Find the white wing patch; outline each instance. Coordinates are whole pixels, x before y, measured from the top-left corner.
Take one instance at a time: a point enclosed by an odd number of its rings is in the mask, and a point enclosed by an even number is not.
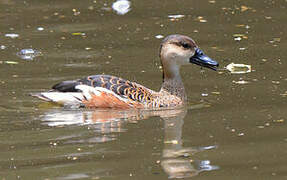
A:
[[[119,99],[120,100],[124,102],[128,102],[128,99],[124,98],[123,98],[112,91],[109,90],[105,88],[99,87],[93,87],[86,85],[77,85],[75,88],[82,91],[83,92],[47,92],[32,94],[31,95],[39,98],[46,101],[53,102],[64,105],[83,106],[83,101],[87,101],[91,100],[92,96],[101,96],[103,92]]]
[[[72,104],[70,105],[76,104],[80,104],[84,98],[82,93],[80,92],[67,93],[61,92],[42,92],[44,93],[32,94],[32,95],[44,100],[47,101],[55,102],[61,104]]]
[[[78,89],[82,91],[82,93],[86,100],[90,100],[92,97],[92,95],[100,96],[102,92],[106,93],[107,94],[111,94],[109,95],[114,96],[120,100],[126,102],[129,100],[125,98],[123,98],[117,94],[112,91],[105,88],[99,87],[93,87],[86,85],[78,85],[74,88],[77,89]]]
[[[81,90],[83,92],[81,92],[85,98],[87,100],[88,100],[92,98],[91,94],[98,96],[100,95],[100,92],[98,91],[93,87],[85,85],[77,85],[76,87],[75,85],[75,89]]]

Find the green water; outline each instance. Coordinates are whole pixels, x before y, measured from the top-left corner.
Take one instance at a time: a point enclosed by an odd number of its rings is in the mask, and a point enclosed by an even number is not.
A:
[[[247,1],[232,0],[210,1],[204,0],[148,1],[131,1],[130,11],[122,16],[118,14],[111,8],[113,1],[89,1],[85,0],[49,1],[28,0],[24,1],[0,0],[0,175],[0,179],[131,179],[166,179],[171,178],[206,179],[287,179],[286,159],[287,155],[287,112],[287,108],[286,43],[287,16],[286,11],[287,2],[283,0]],[[162,79],[158,51],[161,40],[155,37],[160,34],[164,36],[175,33],[184,34],[192,37],[206,54],[219,62],[222,68],[232,62],[252,65],[252,72],[244,74],[231,74],[225,71],[214,72],[194,66],[182,67],[182,75],[190,103],[186,109],[158,111],[71,110],[46,104],[29,96],[29,93],[48,90],[54,84],[62,80],[75,79],[94,74],[111,74],[135,81],[152,89],[159,90]],[[31,48],[42,53],[32,60],[25,60],[16,55],[22,50]],[[185,15],[177,19],[168,18],[169,15]],[[19,34],[16,38],[6,37],[7,34]]]

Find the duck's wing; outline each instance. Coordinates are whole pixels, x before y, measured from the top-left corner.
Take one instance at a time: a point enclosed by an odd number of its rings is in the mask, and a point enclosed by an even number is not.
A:
[[[153,95],[155,92],[136,83],[118,77],[107,75],[95,75],[93,76],[89,76],[85,78],[77,80],[71,81],[64,81],[57,84],[53,86],[51,91],[45,94],[41,93],[41,99],[48,100],[56,102],[60,100],[54,101],[52,97],[47,97],[52,93],[56,94],[58,93],[65,94],[64,96],[71,99],[70,95],[76,97],[73,99],[76,99],[87,106],[93,107],[118,107],[126,105],[127,106],[145,106],[151,103],[153,99]],[[62,103],[65,100],[61,100]]]

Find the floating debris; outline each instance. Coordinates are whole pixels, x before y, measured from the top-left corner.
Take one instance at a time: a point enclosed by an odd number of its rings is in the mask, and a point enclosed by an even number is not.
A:
[[[19,37],[19,34],[12,33],[10,34],[5,34],[5,37],[8,37],[14,39]]]
[[[281,38],[277,37],[272,39],[274,40],[272,41],[276,42],[280,42],[281,40]]]
[[[287,97],[287,91],[283,92],[285,93],[280,94],[280,96],[285,97]]]
[[[238,81],[232,81],[233,83],[238,84],[248,84],[249,82],[244,80],[240,80]]]
[[[244,136],[246,134],[242,133],[238,133],[238,136]]]
[[[173,19],[179,19],[185,17],[185,15],[179,15],[181,14],[177,15],[168,15],[168,18]]]
[[[0,49],[2,50],[6,49],[6,46],[2,45],[0,45]]]
[[[17,56],[24,60],[33,60],[35,57],[43,55],[42,54],[40,51],[32,49],[22,49],[20,52],[16,53]]]
[[[235,27],[244,27],[246,25],[242,24],[236,24]]]
[[[165,37],[162,35],[157,35],[155,36],[157,39],[161,39]]]
[[[206,97],[209,95],[206,93],[202,93],[201,96]]]
[[[278,123],[282,123],[286,120],[282,119],[277,119],[279,120],[274,120],[272,121]]]
[[[71,34],[74,36],[85,36],[86,34],[82,32],[76,32]]]
[[[112,9],[118,13],[116,14],[123,15],[129,12],[132,9],[130,8],[131,4],[130,1],[126,0],[118,0],[112,4]]]
[[[4,61],[5,64],[14,64],[12,65],[18,64],[18,62],[12,61]]]
[[[211,94],[218,95],[222,94],[221,93],[216,91],[212,92],[211,93]]]
[[[225,50],[219,47],[214,46],[212,47],[211,48],[217,51],[223,52]]]
[[[45,29],[42,27],[37,27],[38,32],[39,31],[43,31]]]
[[[198,21],[202,23],[204,23],[208,21],[205,19],[203,18],[205,17],[199,16],[195,19]]]
[[[209,145],[211,146],[207,146],[199,147],[200,150],[208,150],[215,149],[219,146],[215,145]]]
[[[184,15],[168,15],[168,17],[170,20],[171,21],[178,21],[186,16]]]
[[[234,40],[237,41],[241,41],[243,39],[248,39],[248,36],[247,36],[243,34],[233,34]]]
[[[0,61],[0,64],[12,64],[13,65],[18,64],[18,62],[12,61]]]
[[[245,39],[249,39],[248,38],[246,35],[242,34],[233,34],[233,37],[241,37]]]
[[[227,71],[228,70],[233,74],[240,74],[247,73],[251,72],[251,65],[239,64],[230,63],[230,64],[226,66]]]
[[[240,37],[234,37],[234,40],[237,41],[241,41],[243,39]]]
[[[180,143],[176,140],[171,140],[167,141],[164,141],[165,144],[176,144]]]
[[[242,5],[241,8],[241,12],[247,11],[248,10],[252,8]]]
[[[79,11],[76,9],[72,9],[74,16],[76,16],[80,15],[80,11]]]

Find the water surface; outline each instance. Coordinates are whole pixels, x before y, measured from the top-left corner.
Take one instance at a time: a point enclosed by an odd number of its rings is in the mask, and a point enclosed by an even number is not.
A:
[[[170,178],[207,179],[287,179],[286,159],[287,153],[286,99],[287,93],[286,58],[286,0],[247,1],[227,0],[215,1],[211,0],[167,1],[131,1],[129,11],[122,15],[111,8],[114,1],[40,1],[32,0],[22,1],[0,0],[0,149],[0,179],[166,179]],[[194,66],[182,67],[182,73],[190,104],[186,109],[158,111],[71,110],[46,104],[29,96],[29,93],[48,90],[53,84],[63,80],[78,78],[93,74],[111,74],[135,81],[155,90],[159,89],[162,79],[158,54],[160,37],[175,33],[184,34],[192,37],[206,54],[218,61],[222,68],[232,62],[252,65],[252,72],[245,74],[231,74],[225,71],[214,72]],[[24,49],[32,49],[41,53],[31,59],[20,58],[19,53]]]

